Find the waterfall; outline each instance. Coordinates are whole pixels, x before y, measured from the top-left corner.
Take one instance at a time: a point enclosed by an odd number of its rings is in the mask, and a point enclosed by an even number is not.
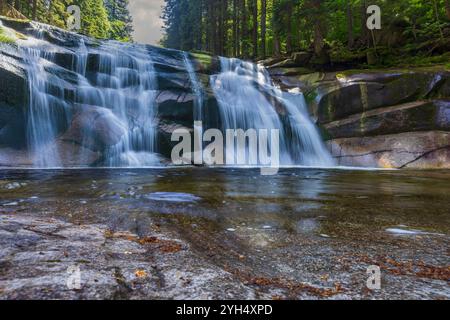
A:
[[[192,92],[195,96],[193,116],[194,120],[193,128],[195,133],[194,136],[198,138],[194,142],[195,146],[203,146],[203,140],[202,142],[203,132],[203,126],[200,126],[196,123],[203,120],[204,93],[202,86],[199,81],[193,65],[188,52],[183,52],[183,59],[189,78],[192,89]],[[202,158],[202,151],[198,152],[194,151],[194,161]]]
[[[83,40],[80,40],[78,48],[62,53],[72,57],[71,71],[57,65],[56,53],[60,54],[61,49],[42,40],[42,30],[38,30],[35,38],[30,37],[22,48],[28,79],[30,93],[27,132],[29,148],[33,153],[33,163],[35,167],[62,167],[58,138],[62,131],[60,127],[68,127],[73,120],[78,118],[80,131],[83,136],[81,145],[86,146],[94,139],[88,127],[95,125],[95,119],[102,118],[102,127],[93,129],[109,132],[115,130],[121,139],[106,149],[103,161],[104,165],[114,167],[139,167],[159,164],[159,158],[155,155],[156,141],[155,97],[157,88],[152,60],[148,51],[142,46],[112,42],[103,42],[96,48],[87,48]],[[91,151],[81,147],[77,154],[68,155],[81,164]],[[98,59],[98,70],[87,70],[88,57]],[[69,83],[51,73],[63,72],[76,79]],[[75,88],[73,101],[67,103],[67,88]]]
[[[218,124],[220,130],[234,129],[279,130],[280,165],[333,166],[333,161],[326,149],[314,124],[310,119],[304,97],[301,93],[283,92],[273,84],[268,73],[263,67],[237,59],[220,58],[221,72],[210,76],[210,87],[203,86],[196,71],[197,66],[188,53],[168,50],[166,55],[146,46],[108,41],[94,43],[86,37],[74,36],[66,47],[44,40],[48,33],[47,26],[36,24],[32,36],[19,41],[29,84],[29,105],[27,113],[27,140],[34,167],[53,168],[72,166],[142,167],[159,165],[164,161],[158,153],[157,138],[159,121],[157,99],[167,88],[159,90],[158,83],[165,76],[180,80],[174,95],[181,91],[184,96],[193,95],[193,120],[202,122],[203,126],[192,126],[200,140],[195,142],[198,146],[203,144],[201,140],[204,128],[212,128]],[[238,152],[247,154],[249,149],[231,150],[228,145],[225,152],[237,158]],[[218,108],[210,104],[216,97]],[[186,89],[185,76],[191,85]],[[246,147],[238,144],[232,148]],[[166,66],[166,58],[171,59]],[[273,148],[270,142],[268,148]]]
[[[104,107],[111,109],[126,129],[126,133],[120,142],[112,147],[107,153],[108,165],[114,167],[138,167],[154,165],[158,163],[157,158],[154,154],[156,150],[156,126],[155,113],[156,107],[155,100],[156,84],[154,67],[148,52],[135,46],[132,53],[128,50],[123,50],[123,45],[107,43],[101,47],[102,51],[110,53],[100,55],[100,71],[97,75],[97,86],[106,87],[102,91],[103,95]]]
[[[65,118],[68,111],[68,105],[64,100],[64,87],[60,79],[46,72],[45,68],[48,64],[46,61],[54,59],[51,53],[44,53],[39,50],[32,48],[24,48],[25,65],[27,69],[28,83],[30,93],[29,100],[29,109],[28,113],[27,134],[29,147],[33,155],[33,162],[36,167],[61,167],[61,162],[58,147],[54,142],[58,129],[58,124],[68,121],[65,119],[61,120],[61,118]],[[40,58],[43,54],[45,59]]]
[[[199,81],[193,65],[189,56],[189,53],[183,51],[183,58],[192,88],[192,92],[196,97],[194,105],[194,121],[201,121],[202,119],[204,100],[204,92],[202,86]]]
[[[334,166],[333,161],[325,147],[316,128],[308,114],[305,100],[302,94],[284,93],[273,84],[268,73],[263,67],[237,59],[221,58],[221,74],[211,76],[211,86],[218,101],[222,130],[233,129],[257,129],[280,130],[280,162],[284,165],[327,166]],[[235,150],[226,149],[226,153],[235,154]],[[237,152],[249,152],[246,150],[237,150]],[[284,117],[279,115],[285,113]]]

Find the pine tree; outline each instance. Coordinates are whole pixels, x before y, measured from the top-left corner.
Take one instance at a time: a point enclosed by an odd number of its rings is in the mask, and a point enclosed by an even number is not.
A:
[[[104,0],[104,5],[107,10],[108,14],[108,18],[110,22],[111,28],[111,38],[116,40],[125,41],[132,41],[133,26],[132,25],[132,19],[131,15],[129,11],[129,0]]]

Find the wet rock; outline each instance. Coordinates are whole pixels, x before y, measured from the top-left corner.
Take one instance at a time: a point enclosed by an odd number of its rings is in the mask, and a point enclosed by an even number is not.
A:
[[[185,130],[192,133],[194,129],[172,122],[164,121],[160,121],[158,128],[158,149],[160,153],[170,160],[173,147],[179,142],[175,141],[175,142],[171,140],[173,132],[178,129]]]
[[[129,232],[111,231],[104,225],[76,225],[56,219],[16,215],[0,215],[0,266],[0,298],[5,299],[185,299],[225,299],[231,291],[234,298],[248,299],[256,297],[254,290],[242,284],[230,274],[211,264],[190,251],[188,246],[179,240],[155,233],[143,238]],[[177,250],[170,250],[176,245]]]
[[[77,107],[76,112],[70,125],[68,130],[61,138],[62,141],[73,142],[94,150],[102,150],[109,146],[116,145],[126,133],[126,129],[121,121],[109,109],[94,106],[82,105]]]
[[[160,90],[181,90],[191,92],[191,85],[188,74],[179,72],[180,73],[158,73],[157,76],[158,86],[156,87]]]
[[[446,131],[450,131],[450,101],[438,100],[440,101],[418,101],[401,105],[368,111],[360,114],[352,115],[342,120],[335,121],[324,125],[325,130],[328,137],[333,137],[333,139],[382,135],[405,132],[426,131],[439,130]]]
[[[179,120],[185,123],[193,123],[193,115],[194,105],[196,98],[194,94],[190,93],[183,92],[177,91],[162,91],[157,95],[156,102],[158,105],[158,114],[162,119]]]
[[[27,78],[25,70],[21,66],[20,62],[0,52],[0,103],[19,110],[25,107],[27,103],[27,94],[28,89],[27,84]],[[3,108],[0,108],[0,122],[1,120],[1,113]]]
[[[420,100],[426,98],[438,89],[442,81],[442,74],[433,72],[408,72],[399,76],[395,74],[371,76],[371,81],[365,82],[361,82],[362,76],[352,78],[342,77],[336,82],[326,87],[318,87],[316,91],[318,99],[316,98],[318,118],[320,123],[325,123],[345,118],[347,116],[379,108]],[[383,80],[379,82],[375,81],[381,78]]]
[[[10,147],[6,147],[1,149],[0,154],[0,167],[31,167],[33,164],[32,157],[28,151],[22,149],[18,150]]]
[[[194,70],[194,71],[200,73],[208,75],[215,74],[219,73],[221,69],[220,61],[218,57],[215,57],[208,54],[195,53],[191,53],[190,56],[192,62],[193,60]]]
[[[429,132],[410,132],[397,134],[366,137],[334,139],[326,142],[332,154],[336,159],[339,165],[363,167],[386,168],[414,168],[418,169],[441,168],[450,168],[450,132],[433,131]]]
[[[73,143],[67,141],[59,140],[56,144],[62,164],[66,167],[70,167],[91,166],[96,164],[100,159],[102,155],[100,152],[91,150],[91,149],[81,145]]]

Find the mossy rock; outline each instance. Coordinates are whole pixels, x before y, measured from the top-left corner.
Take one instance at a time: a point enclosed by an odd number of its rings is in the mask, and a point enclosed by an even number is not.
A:
[[[410,103],[373,110],[350,116],[342,120],[335,121],[323,126],[332,139],[341,138],[359,137],[381,135],[405,132],[426,131],[430,130],[446,131],[450,131],[450,101],[439,100],[435,101],[417,101]]]
[[[190,53],[190,55],[194,62],[194,67],[196,72],[201,73],[210,74],[214,74],[220,72],[221,67],[219,58],[208,54],[193,52],[195,53]]]
[[[14,35],[9,32],[4,28],[0,26],[0,43],[9,44],[14,44],[16,41],[16,39]]]

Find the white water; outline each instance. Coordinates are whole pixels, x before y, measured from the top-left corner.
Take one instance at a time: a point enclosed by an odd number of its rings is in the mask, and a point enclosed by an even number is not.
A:
[[[219,103],[219,111],[223,130],[230,129],[256,130],[265,129],[271,130],[276,128],[280,133],[280,164],[285,165],[297,165],[330,167],[335,165],[332,158],[324,146],[317,129],[308,115],[305,99],[301,93],[295,94],[284,93],[273,84],[268,73],[263,67],[236,59],[221,58],[221,64],[222,72],[217,75],[211,76],[211,85]],[[235,150],[226,149],[227,153],[234,154]],[[283,120],[279,113],[286,113]],[[283,109],[278,113],[277,108]],[[239,152],[247,152],[245,149]]]
[[[37,36],[26,41],[23,48],[30,89],[30,95],[27,132],[29,148],[33,153],[33,163],[35,167],[62,167],[58,139],[59,131],[57,127],[64,123],[68,125],[73,115],[85,109],[95,110],[96,115],[104,117],[110,125],[125,131],[120,142],[108,149],[104,160],[107,165],[113,167],[136,167],[152,165],[159,163],[154,154],[156,149],[155,93],[156,89],[155,73],[150,55],[143,47],[110,42],[101,44],[97,49],[87,49],[82,39],[79,44],[79,48],[68,53],[75,55],[72,65],[72,70],[76,75],[78,82],[75,89],[75,110],[71,110],[64,96],[64,88],[72,86],[49,72],[45,67],[50,66],[53,70],[64,69],[54,64],[55,55],[49,52],[61,50],[59,47],[53,47],[47,42],[40,40],[41,32],[37,31]],[[99,61],[99,72],[87,75],[86,70],[88,54],[97,54]],[[80,147],[79,154],[73,154],[72,158],[83,164],[89,150]],[[83,142],[92,139],[89,132],[83,132]]]
[[[36,36],[21,42],[27,70],[30,93],[27,132],[29,148],[33,153],[33,166],[41,168],[53,168],[67,166],[67,157],[71,157],[70,166],[83,166],[89,163],[88,159],[92,151],[87,148],[64,150],[60,137],[78,116],[82,115],[79,125],[82,138],[81,145],[88,146],[95,138],[90,129],[104,130],[108,132],[116,130],[120,139],[107,149],[98,165],[110,167],[148,167],[158,165],[163,161],[157,153],[157,107],[156,103],[157,83],[155,70],[151,55],[145,46],[103,41],[98,47],[87,47],[81,37],[77,47],[72,50],[56,46],[42,40],[44,34],[37,24]],[[273,84],[267,71],[263,67],[236,59],[221,58],[221,72],[210,77],[211,86],[218,103],[221,129],[278,129],[280,133],[280,165],[330,167],[334,164],[309,116],[303,95],[283,92]],[[193,109],[193,119],[208,125],[205,115],[205,91],[195,71],[194,65],[187,53],[181,53],[190,83],[191,91],[195,98]],[[57,65],[57,54],[73,55],[71,70],[67,70]],[[96,118],[103,118],[104,128],[91,128]],[[88,67],[93,57],[98,59],[98,69],[94,72]],[[67,99],[68,88],[74,91],[73,102]],[[59,72],[71,75],[69,80],[59,76]],[[203,128],[194,127],[200,138]]]

